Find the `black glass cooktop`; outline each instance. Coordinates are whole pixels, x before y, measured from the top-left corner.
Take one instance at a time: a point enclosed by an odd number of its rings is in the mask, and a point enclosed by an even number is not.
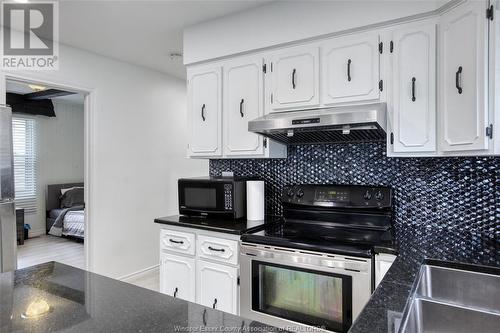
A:
[[[315,221],[293,222],[287,222],[284,220],[278,223],[269,224],[262,230],[251,233],[242,234],[241,241],[246,242],[298,249],[320,252],[367,257],[372,257],[374,246],[390,246],[392,243],[392,233],[390,227],[384,230],[380,229],[365,229],[353,228],[327,223],[323,223]]]

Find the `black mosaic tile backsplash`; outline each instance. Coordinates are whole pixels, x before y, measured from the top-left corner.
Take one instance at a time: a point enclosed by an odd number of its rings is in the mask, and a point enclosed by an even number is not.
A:
[[[289,146],[287,159],[270,159],[210,160],[210,174],[214,176],[221,175],[222,171],[233,171],[236,176],[259,176],[266,180],[266,213],[280,215],[282,211],[280,196],[283,186],[293,184],[324,184],[328,183],[391,186],[394,191],[394,225],[399,242],[420,240],[425,247],[432,247],[433,242],[445,242],[451,245],[446,247],[456,249],[443,257],[458,256],[472,262],[500,265],[500,157],[403,158],[387,158],[385,143],[346,144]],[[446,233],[446,239],[440,237]]]

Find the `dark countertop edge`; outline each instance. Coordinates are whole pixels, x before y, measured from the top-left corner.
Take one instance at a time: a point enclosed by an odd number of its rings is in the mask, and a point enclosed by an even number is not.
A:
[[[243,231],[233,229],[229,229],[212,226],[206,225],[202,225],[190,224],[179,222],[163,220],[155,219],[154,222],[160,224],[176,226],[186,228],[198,229],[202,230],[218,232],[236,235],[242,235],[247,230]]]
[[[374,253],[377,254],[384,254],[399,255],[399,251],[397,246],[374,246]]]
[[[226,228],[218,226],[201,224],[193,224],[181,222],[173,220],[173,218],[178,218],[178,214],[173,216],[168,216],[154,219],[154,223],[176,226],[186,228],[190,228],[203,230],[223,233],[237,235],[241,236],[246,233],[259,231],[265,227],[266,223],[272,223],[273,219],[278,218],[273,216],[266,216],[265,222],[261,225],[256,226],[248,228],[236,229],[231,229],[229,226]],[[248,220],[242,219],[240,221],[236,220],[233,224],[239,224],[243,223]],[[167,219],[172,218],[172,221]]]

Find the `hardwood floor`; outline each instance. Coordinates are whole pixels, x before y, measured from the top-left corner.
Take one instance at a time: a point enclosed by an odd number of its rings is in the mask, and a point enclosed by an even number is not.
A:
[[[24,245],[17,245],[18,267],[19,269],[39,264],[50,261],[54,261],[73,266],[78,268],[85,269],[84,244],[76,241],[48,235],[41,236],[32,238],[25,241]],[[145,288],[150,289],[155,291],[159,291],[159,269],[157,268],[134,276],[123,281]]]
[[[78,268],[85,269],[84,244],[73,240],[47,235],[44,235],[32,238],[25,240],[24,245],[18,245],[17,249],[18,265],[19,269],[50,261],[54,261],[73,266]]]

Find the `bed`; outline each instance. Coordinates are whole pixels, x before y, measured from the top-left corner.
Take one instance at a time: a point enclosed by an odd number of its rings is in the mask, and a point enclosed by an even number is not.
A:
[[[83,190],[83,183],[66,183],[64,184],[55,184],[47,185],[46,194],[46,233],[54,236],[67,237],[84,240],[84,213]]]

